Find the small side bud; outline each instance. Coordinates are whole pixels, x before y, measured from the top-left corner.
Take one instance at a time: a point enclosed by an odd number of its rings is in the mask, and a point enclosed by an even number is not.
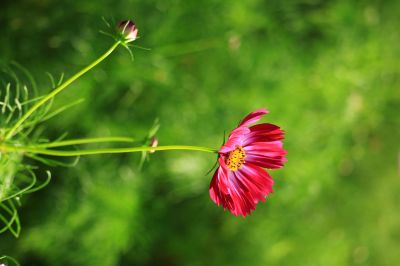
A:
[[[157,147],[158,145],[158,139],[156,137],[152,137],[150,141],[150,147]],[[150,150],[149,153],[155,153],[155,150]]]
[[[127,42],[132,42],[137,39],[138,35],[138,30],[134,22],[130,20],[124,20],[126,21],[121,21],[118,25],[118,29],[121,34],[122,37],[124,42],[129,43]]]

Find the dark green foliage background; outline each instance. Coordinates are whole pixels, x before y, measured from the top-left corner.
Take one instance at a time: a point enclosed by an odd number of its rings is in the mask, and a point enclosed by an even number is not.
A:
[[[84,103],[46,123],[45,134],[54,139],[66,130],[71,138],[119,135],[143,137],[157,116],[162,126],[158,135],[161,145],[184,144],[219,147],[224,132],[232,129],[246,113],[266,106],[271,112],[265,120],[282,126],[287,131],[285,145],[289,153],[287,167],[271,172],[276,181],[275,193],[248,218],[235,217],[213,204],[207,195],[210,176],[204,176],[217,159],[213,155],[194,152],[157,152],[140,173],[136,167],[139,158],[134,155],[95,156],[82,158],[76,168],[51,168],[54,177],[48,188],[24,198],[20,212],[24,230],[18,240],[7,234],[0,235],[0,253],[16,257],[24,265],[359,265],[397,265],[400,261],[400,180],[399,175],[400,145],[400,66],[399,1],[317,1],[261,1],[171,0],[125,1],[98,0],[94,1],[2,0],[0,4],[0,51],[2,64],[16,59],[37,77],[42,93],[48,92],[50,86],[44,71],[58,75],[63,71],[69,76],[98,56],[113,42],[97,32],[104,27],[100,17],[134,18],[140,30],[139,46],[151,47],[151,51],[134,49],[135,61],[131,61],[127,52],[121,49],[94,70],[75,83],[55,101],[58,106],[81,97],[86,98]]]

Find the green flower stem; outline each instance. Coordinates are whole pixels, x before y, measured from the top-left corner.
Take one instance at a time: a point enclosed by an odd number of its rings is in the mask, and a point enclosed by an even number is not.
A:
[[[135,139],[127,137],[98,137],[100,138],[95,138],[75,139],[67,140],[63,141],[53,142],[35,145],[34,147],[39,148],[61,147],[64,146],[77,145],[93,143],[112,142],[133,142],[136,140]]]
[[[110,55],[118,46],[122,42],[117,41],[101,56],[90,64],[71,77],[56,88],[51,92],[45,96],[28,110],[16,123],[10,130],[5,137],[5,140],[11,138],[14,134],[25,121],[40,107],[55,96],[62,91],[69,85],[84,74],[90,70]]]
[[[165,146],[151,147],[147,146],[127,148],[112,148],[94,149],[69,151],[38,148],[34,146],[16,146],[0,145],[0,151],[5,152],[15,152],[30,153],[62,157],[75,156],[91,155],[104,154],[132,153],[137,152],[149,151],[176,150],[187,150],[207,152],[213,153],[217,153],[217,150],[209,148],[204,147],[192,146],[185,146],[177,145]]]

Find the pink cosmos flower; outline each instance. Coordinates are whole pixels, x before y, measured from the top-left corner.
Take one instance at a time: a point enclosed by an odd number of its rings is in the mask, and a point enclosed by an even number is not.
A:
[[[218,158],[219,166],[214,175],[211,181],[209,191],[211,199],[217,204],[228,210],[236,216],[241,215],[244,217],[249,214],[256,208],[256,204],[260,201],[265,201],[265,197],[272,192],[273,180],[267,171],[262,168],[274,169],[283,167],[283,163],[286,162],[285,154],[287,153],[283,148],[282,140],[285,132],[275,125],[266,123],[249,126],[249,125],[258,121],[264,115],[269,112],[265,109],[259,109],[246,116],[240,123],[238,127],[231,132],[227,141],[220,149]]]

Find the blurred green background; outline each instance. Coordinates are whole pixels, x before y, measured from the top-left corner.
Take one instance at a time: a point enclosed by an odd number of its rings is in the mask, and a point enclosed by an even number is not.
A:
[[[232,129],[244,115],[260,107],[267,107],[271,112],[264,120],[281,126],[286,132],[285,147],[288,151],[288,161],[284,169],[271,171],[276,182],[273,195],[248,218],[236,217],[218,207],[209,198],[207,189],[212,175],[205,175],[215,162],[215,156],[206,153],[180,151],[155,153],[141,171],[137,171],[138,155],[95,156],[82,158],[75,168],[51,168],[54,178],[47,188],[24,198],[20,211],[23,228],[20,238],[15,240],[9,233],[0,235],[0,253],[14,256],[24,265],[349,265],[398,265],[400,261],[400,162],[400,33],[400,1],[324,1],[320,0],[274,1],[161,0],[135,1],[2,0],[0,4],[0,51],[2,64],[15,60],[31,71],[37,79],[42,93],[49,92],[50,84],[44,72],[70,76],[99,55],[112,44],[112,40],[98,33],[104,26],[101,17],[120,19],[134,18],[142,36],[136,43],[152,51],[134,49],[135,61],[131,61],[128,53],[121,48],[103,63],[78,81],[56,99],[56,106],[84,97],[84,103],[48,122],[44,134],[54,139],[67,130],[70,138],[121,135],[143,137],[157,116],[162,124],[158,136],[161,145],[186,144],[219,148],[224,131]]]

